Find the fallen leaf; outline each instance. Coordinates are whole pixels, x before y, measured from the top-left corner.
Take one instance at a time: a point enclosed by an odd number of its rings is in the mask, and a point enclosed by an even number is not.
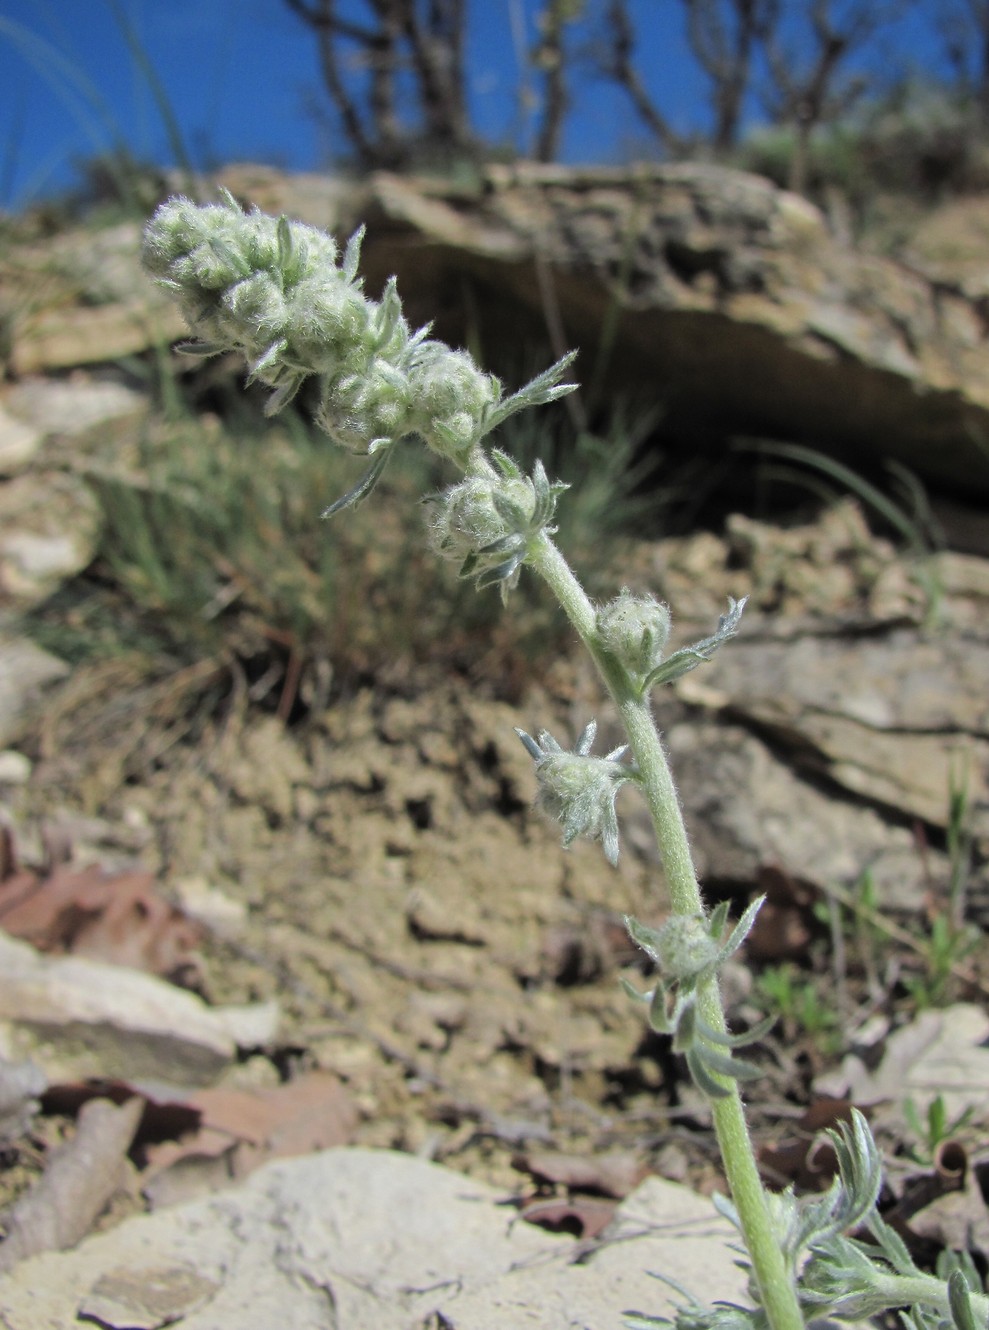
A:
[[[522,1207],[521,1216],[527,1222],[554,1232],[570,1233],[579,1238],[592,1238],[598,1236],[614,1219],[617,1208],[617,1202],[582,1197],[569,1200],[537,1200]]]
[[[127,1165],[126,1159],[144,1107],[136,1097],[120,1107],[100,1098],[86,1105],[79,1118],[76,1134],[54,1152],[39,1182],[4,1215],[5,1240],[0,1245],[0,1272],[9,1271],[17,1262],[40,1252],[70,1248],[85,1235],[123,1181]]]
[[[538,1180],[563,1185],[572,1190],[595,1192],[621,1199],[634,1190],[649,1172],[639,1157],[631,1153],[617,1153],[595,1157],[548,1152],[537,1152],[518,1157],[515,1166],[529,1173]]]
[[[190,1092],[185,1105],[199,1114],[199,1125],[180,1139],[149,1147],[147,1176],[142,1188],[156,1206],[212,1190],[218,1181],[240,1178],[271,1159],[301,1155],[350,1143],[357,1121],[357,1111],[349,1095],[337,1078],[326,1073],[313,1073],[272,1089],[249,1091],[219,1088]]]
[[[17,867],[15,861],[0,882],[0,928],[43,951],[68,953],[139,969],[176,981],[191,982],[199,972],[193,955],[203,939],[203,928],[157,894],[153,875],[143,871],[109,873],[96,865],[81,869],[60,865],[45,877]]]

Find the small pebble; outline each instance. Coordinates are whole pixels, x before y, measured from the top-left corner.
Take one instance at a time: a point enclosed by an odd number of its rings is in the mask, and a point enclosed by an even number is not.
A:
[[[0,784],[19,785],[26,783],[30,776],[32,769],[32,763],[25,755],[15,750],[9,749],[0,751]]]

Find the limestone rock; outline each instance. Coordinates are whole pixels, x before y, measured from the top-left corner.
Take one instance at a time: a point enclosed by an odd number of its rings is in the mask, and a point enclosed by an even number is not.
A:
[[[136,1272],[145,1271],[164,1301],[173,1289],[183,1330],[269,1330],[276,1324],[299,1330],[422,1330],[441,1325],[456,1330],[500,1330],[523,1323],[535,1330],[556,1330],[569,1325],[617,1325],[625,1309],[667,1315],[677,1295],[652,1272],[668,1274],[701,1299],[744,1299],[744,1281],[728,1245],[731,1228],[715,1214],[712,1203],[677,1185],[650,1178],[624,1202],[602,1240],[578,1265],[574,1239],[544,1232],[520,1221],[498,1192],[459,1174],[407,1155],[361,1149],[340,1149],[263,1167],[238,1189],[127,1221],[116,1229],[90,1238],[73,1251],[25,1260],[0,1285],[0,1317],[9,1330],[66,1330],[83,1310],[111,1307],[120,1327],[149,1324],[147,1306],[135,1306]]]
[[[463,344],[470,306],[483,307],[485,342],[515,348],[527,337],[545,342],[547,322],[558,324],[566,344],[581,347],[581,377],[602,376],[611,394],[646,384],[664,407],[661,434],[685,450],[743,435],[797,440],[853,460],[897,458],[926,480],[972,499],[989,495],[989,371],[980,279],[949,279],[944,264],[903,262],[850,248],[834,236],[816,207],[756,176],[706,164],[580,169],[538,165],[490,166],[465,183],[379,174],[362,181],[283,175],[271,168],[239,165],[217,177],[245,202],[298,217],[344,236],[363,220],[369,223],[363,265],[371,295],[395,272],[411,320],[435,323],[439,336]],[[103,362],[187,335],[175,308],[139,271],[137,225],[129,225],[59,238],[58,254],[8,260],[8,283],[36,294],[12,319],[12,364],[16,373]]]
[[[122,419],[132,421],[147,411],[147,395],[108,374],[97,376],[81,372],[68,378],[34,377],[25,378],[6,392],[5,403],[11,414],[25,425],[46,437],[54,435],[77,436],[96,427],[104,427],[108,422]]]
[[[977,301],[896,261],[848,249],[833,238],[817,208],[763,179],[712,165],[683,164],[648,168],[574,170],[553,166],[490,167],[478,197],[436,193],[425,201],[417,183],[381,176],[374,178],[366,257],[371,290],[393,269],[416,317],[426,304],[445,336],[452,306],[460,307],[465,278],[497,298],[483,299],[486,320],[504,310],[506,324],[527,315],[532,327],[542,327],[553,305],[569,345],[580,345],[585,368],[601,353],[602,331],[617,309],[622,313],[607,371],[610,385],[650,382],[665,406],[664,431],[686,443],[707,433],[765,435],[799,440],[858,459],[895,457],[932,482],[950,485],[970,496],[989,494],[989,463],[981,441],[989,436],[989,371],[984,324]]]
[[[43,956],[30,946],[0,933],[0,966],[5,977],[0,993],[0,1038],[5,1056],[30,1057],[53,1078],[106,1076],[124,1079],[157,1078],[179,1084],[204,1084],[229,1065],[239,1047],[261,1046],[275,1038],[279,1015],[272,1004],[249,1007],[209,1007],[195,995],[145,973],[76,956]]]
[[[4,407],[0,405],[0,476],[12,475],[24,469],[35,456],[43,441],[42,432],[9,413]]]
[[[966,781],[975,834],[989,837],[989,790],[985,777],[989,760],[989,643],[972,638],[927,636],[922,630],[906,628],[880,635],[855,638],[806,635],[796,641],[778,642],[742,638],[712,664],[706,683],[720,690],[734,714],[745,717],[786,746],[805,770],[815,770],[876,805],[894,808],[940,828],[946,826],[952,780]]]
[[[32,471],[0,485],[0,602],[24,609],[42,602],[65,581],[88,566],[95,554],[102,521],[97,500],[84,481],[63,471]]]
[[[36,703],[45,687],[65,677],[70,672],[67,664],[25,637],[5,635],[0,631],[0,745],[10,745],[20,737],[32,706]]]

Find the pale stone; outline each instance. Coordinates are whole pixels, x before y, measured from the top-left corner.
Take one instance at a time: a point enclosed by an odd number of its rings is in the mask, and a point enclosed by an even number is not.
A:
[[[53,1078],[96,1076],[135,1079],[149,1077],[193,1085],[214,1078],[233,1060],[238,1047],[259,1047],[273,1041],[280,1021],[277,1006],[271,1002],[250,1007],[209,1007],[196,995],[143,972],[73,956],[43,956],[30,946],[0,933],[0,1016],[7,1055],[30,1056]]]
[[[0,1316],[8,1330],[65,1330],[83,1309],[107,1305],[98,1299],[108,1290],[120,1292],[122,1271],[172,1272],[166,1283],[179,1286],[183,1330],[271,1330],[272,1325],[290,1325],[295,1330],[423,1330],[440,1325],[460,1330],[503,1330],[510,1325],[552,1330],[567,1326],[619,1326],[623,1310],[667,1315],[681,1298],[655,1275],[668,1275],[702,1300],[745,1300],[745,1281],[730,1245],[734,1232],[707,1200],[676,1184],[651,1177],[622,1204],[612,1225],[577,1264],[575,1239],[545,1232],[521,1221],[499,1192],[452,1171],[390,1150],[341,1149],[266,1165],[236,1189],[127,1221],[115,1230],[89,1238],[74,1251],[31,1258],[0,1282]],[[152,1325],[150,1310],[142,1305],[127,1325]],[[133,1316],[134,1280],[126,1279],[127,1315]]]
[[[5,637],[0,633],[0,744],[10,744],[20,736],[32,708],[46,687],[66,676],[70,669],[65,662],[41,648],[26,637]]]
[[[0,406],[0,475],[12,475],[24,469],[36,455],[43,441],[43,435],[41,431],[10,414],[4,407]]]

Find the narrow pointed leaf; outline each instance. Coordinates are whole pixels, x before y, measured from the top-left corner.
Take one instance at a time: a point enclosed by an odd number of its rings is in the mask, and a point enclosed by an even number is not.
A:
[[[278,258],[280,268],[284,271],[290,266],[293,256],[294,249],[291,230],[287,217],[283,215],[279,218],[277,226]]]
[[[703,1064],[696,1051],[692,1049],[687,1055],[688,1068],[697,1088],[710,1098],[719,1099],[727,1098],[732,1091],[713,1078]]]
[[[752,902],[745,910],[718,954],[715,964],[716,968],[720,967],[742,944],[753,926],[756,918],[766,898],[764,894]]]
[[[359,268],[361,249],[365,234],[366,228],[362,225],[352,234],[347,243],[341,263],[341,272],[348,282],[354,282]]]
[[[376,455],[369,469],[353,488],[327,508],[322,514],[324,520],[363,501],[373,490],[377,484],[393,451],[389,449],[384,449]]]

